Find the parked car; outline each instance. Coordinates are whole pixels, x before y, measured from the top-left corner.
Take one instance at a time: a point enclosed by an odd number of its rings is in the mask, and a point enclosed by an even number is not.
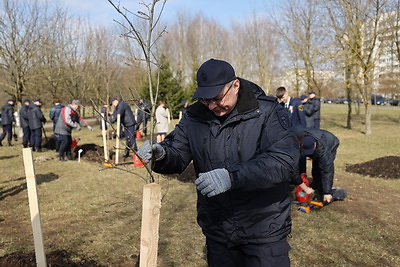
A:
[[[399,99],[390,99],[389,102],[390,105],[393,106],[399,106],[399,101],[400,103]]]
[[[348,104],[348,100],[345,98],[339,98],[335,100],[335,103],[338,104]]]
[[[324,103],[330,103],[328,104],[333,103],[333,100],[330,98],[323,98],[322,101]]]
[[[374,105],[385,105],[386,103],[386,102],[383,96],[382,95],[378,95],[372,94],[371,97],[371,104]]]

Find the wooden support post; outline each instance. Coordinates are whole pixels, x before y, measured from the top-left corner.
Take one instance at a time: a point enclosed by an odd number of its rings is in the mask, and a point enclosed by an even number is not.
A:
[[[107,140],[106,133],[107,131],[105,127],[105,120],[104,118],[105,114],[103,113],[101,113],[102,119],[101,121],[102,125],[102,131],[103,141],[104,153],[104,157],[105,161],[108,161],[109,159],[107,145]]]
[[[120,114],[117,114],[117,127],[116,144],[116,148],[115,159],[115,163],[118,164],[119,162],[119,155],[120,145],[119,147],[120,143],[120,137],[119,139],[121,130],[120,127]]]
[[[155,183],[152,183],[144,185],[143,190],[143,201],[142,214],[141,235],[140,258],[140,267],[156,267],[157,265],[158,242],[159,236],[159,223],[161,204],[161,186]]]
[[[36,259],[36,263],[38,267],[45,267],[47,266],[45,253],[44,248],[44,241],[42,231],[41,217],[40,214],[38,193],[33,161],[33,157],[31,148],[23,148],[23,158],[24,162],[27,185],[28,196],[32,228],[33,232],[35,252]]]

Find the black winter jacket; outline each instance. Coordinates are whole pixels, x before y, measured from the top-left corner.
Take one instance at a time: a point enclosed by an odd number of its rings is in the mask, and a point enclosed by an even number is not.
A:
[[[123,127],[128,127],[136,124],[135,118],[132,111],[130,107],[126,102],[123,101],[119,102],[115,109],[114,114],[113,112],[113,117],[110,122],[114,124],[117,120],[117,114],[120,114],[121,123],[125,126]]]
[[[310,129],[306,128],[308,129],[304,129],[303,136],[311,136],[315,139],[316,145],[313,155],[303,155],[309,157],[317,161],[320,173],[316,174],[313,170],[313,176],[318,175],[321,180],[322,184],[323,194],[332,194],[332,190],[334,175],[334,162],[336,155],[337,149],[340,143],[338,138],[334,135],[326,130],[316,129]]]
[[[207,197],[198,192],[198,222],[207,238],[230,245],[241,244],[258,244],[278,241],[286,237],[291,231],[289,184],[291,178],[294,174],[296,165],[299,159],[299,148],[294,134],[288,130],[289,124],[287,111],[276,102],[274,97],[267,97],[258,86],[240,78],[241,85],[238,102],[235,108],[222,123],[217,116],[205,106],[198,102],[189,107],[187,113],[175,128],[161,144],[166,151],[166,156],[161,160],[154,163],[153,169],[160,173],[182,173],[192,160],[197,175],[218,168],[226,168],[230,173],[232,184],[232,188],[226,192],[214,197]]]
[[[61,113],[61,111],[64,106],[65,105],[59,104],[55,104],[57,105],[53,105],[51,109],[50,108],[49,116],[52,121],[53,121],[54,125],[56,125]]]
[[[14,110],[13,105],[6,103],[8,104],[3,105],[2,107],[1,124],[4,125],[11,125],[14,121]]]
[[[28,116],[29,106],[28,106],[24,104],[21,108],[20,111],[20,124],[22,128],[28,127],[29,125],[29,120]]]
[[[32,130],[37,129],[42,127],[42,123],[46,122],[46,120],[44,116],[40,107],[32,103],[29,107],[28,114],[29,124],[29,128]]]

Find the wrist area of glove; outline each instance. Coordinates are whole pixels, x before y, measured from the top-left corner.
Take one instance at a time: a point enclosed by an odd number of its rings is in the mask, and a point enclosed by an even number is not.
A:
[[[154,161],[160,161],[165,158],[166,154],[166,152],[165,150],[160,144],[156,143],[152,145],[152,149],[153,157]]]
[[[227,170],[229,174],[231,185],[231,189],[235,189],[240,187],[239,184],[239,178],[236,170],[231,170],[229,167]]]

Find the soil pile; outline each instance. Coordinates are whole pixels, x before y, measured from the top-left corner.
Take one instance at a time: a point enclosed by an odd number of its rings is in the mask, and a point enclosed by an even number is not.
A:
[[[78,152],[81,148],[82,150],[81,155],[81,159],[97,162],[101,163],[104,162],[104,147],[91,143],[92,144],[89,144],[79,145],[74,148],[74,155],[76,160],[78,157]],[[112,156],[111,151],[109,151],[109,157],[111,158]]]
[[[87,267],[103,267],[94,261],[89,259],[81,258],[68,252],[64,250],[57,250],[51,252],[46,255],[46,261],[48,266],[57,267],[63,267],[67,266],[74,267],[80,266]],[[18,251],[4,256],[0,258],[0,266],[26,267],[35,267],[36,263],[35,252],[26,252],[28,253]]]
[[[378,158],[374,160],[362,163],[351,165],[346,166],[346,171],[361,174],[366,176],[395,179],[400,179],[400,157],[396,156],[388,156],[386,157]]]

